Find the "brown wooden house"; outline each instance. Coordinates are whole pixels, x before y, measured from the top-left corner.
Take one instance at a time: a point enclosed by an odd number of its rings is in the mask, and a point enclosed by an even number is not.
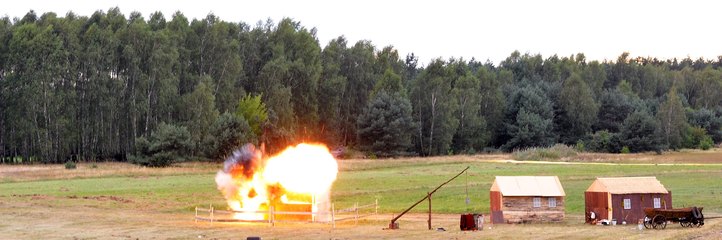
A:
[[[585,219],[587,223],[593,223],[603,220],[615,220],[619,223],[625,222],[631,224],[636,224],[645,217],[643,208],[649,208],[672,209],[672,203],[671,193],[654,177],[619,177],[617,178],[597,178],[585,192]]]
[[[557,176],[497,176],[490,190],[491,218],[492,223],[517,223],[540,222],[550,222],[563,221],[565,214],[565,193]]]

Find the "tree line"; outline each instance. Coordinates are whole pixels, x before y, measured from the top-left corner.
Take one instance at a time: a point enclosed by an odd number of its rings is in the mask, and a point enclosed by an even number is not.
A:
[[[325,143],[333,148],[348,147],[379,156],[410,155],[426,156],[501,150],[506,151],[562,143],[597,152],[652,151],[686,148],[708,148],[722,139],[722,57],[712,60],[691,58],[662,60],[621,54],[615,61],[587,61],[584,54],[546,57],[516,51],[498,64],[456,58],[432,60],[422,67],[413,53],[403,57],[391,46],[378,48],[365,39],[351,44],[342,35],[321,47],[314,28],[308,29],[292,19],[282,19],[278,24],[270,20],[253,25],[223,21],[210,13],[206,18],[190,20],[178,11],[168,19],[158,11],[146,18],[136,11],[126,17],[117,7],[85,17],[69,12],[62,18],[51,12],[39,15],[31,11],[21,18],[0,18],[0,157],[3,162],[25,161],[51,163],[105,159],[143,162],[154,159],[168,161],[178,158],[222,158],[229,150],[246,142],[263,143],[267,151],[273,152],[300,141]]]

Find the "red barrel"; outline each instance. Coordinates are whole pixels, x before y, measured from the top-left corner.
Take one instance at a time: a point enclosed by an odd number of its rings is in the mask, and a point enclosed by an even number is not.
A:
[[[474,214],[462,214],[460,220],[460,229],[463,231],[474,231],[479,230],[479,226],[478,224],[480,223],[479,218],[483,216],[484,215]]]

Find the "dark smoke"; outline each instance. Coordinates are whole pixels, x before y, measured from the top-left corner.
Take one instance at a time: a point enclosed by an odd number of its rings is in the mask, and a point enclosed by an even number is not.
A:
[[[260,164],[262,160],[262,155],[261,151],[256,148],[253,144],[249,143],[234,151],[224,162],[224,167],[223,171],[232,175],[236,175],[240,171],[244,176],[248,178],[252,177],[257,168]]]
[[[238,194],[239,184],[244,181],[249,180],[253,177],[254,172],[262,165],[262,151],[259,151],[254,145],[249,143],[234,151],[224,162],[223,170],[218,171],[215,180],[217,184],[217,188],[223,193],[226,199],[231,200],[235,200],[239,197]],[[252,190],[252,195],[256,194],[255,190]]]

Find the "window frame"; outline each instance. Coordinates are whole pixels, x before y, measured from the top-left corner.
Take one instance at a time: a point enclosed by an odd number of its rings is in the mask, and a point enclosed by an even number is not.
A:
[[[541,208],[541,197],[533,197],[533,205],[532,203],[533,208]]]
[[[654,197],[653,200],[653,208],[661,208],[661,198],[659,197]]]
[[[548,207],[553,208],[557,207],[557,202],[555,197],[549,197],[548,200]]]
[[[624,198],[623,201],[623,209],[628,210],[632,208],[631,199],[629,198]]]

